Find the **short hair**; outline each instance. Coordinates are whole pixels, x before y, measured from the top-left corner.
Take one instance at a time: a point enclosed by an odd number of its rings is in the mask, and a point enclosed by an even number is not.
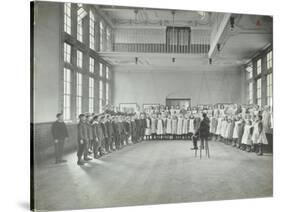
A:
[[[62,113],[57,113],[56,116],[56,118],[58,118],[62,115],[64,114]]]
[[[85,117],[85,114],[80,114],[79,117],[80,120],[82,117]]]

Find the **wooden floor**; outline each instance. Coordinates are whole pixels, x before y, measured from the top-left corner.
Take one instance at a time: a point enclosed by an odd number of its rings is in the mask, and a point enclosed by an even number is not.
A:
[[[49,161],[37,168],[35,172],[36,208],[43,210],[57,210],[76,209],[138,205],[184,202],[217,200],[243,198],[250,198],[272,196],[273,190],[272,155],[257,156],[253,153],[247,153],[218,142],[210,142],[210,160],[204,156],[201,160],[194,157],[194,151],[190,150],[193,144],[189,141],[148,141],[128,146],[119,151],[109,154],[98,160],[90,161],[85,167],[76,166],[76,152],[65,156],[69,163],[56,165]]]

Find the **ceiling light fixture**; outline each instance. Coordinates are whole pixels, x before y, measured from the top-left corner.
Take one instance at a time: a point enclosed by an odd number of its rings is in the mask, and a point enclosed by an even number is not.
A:
[[[222,51],[221,50],[221,44],[219,43],[218,42],[217,47],[218,52]]]
[[[230,22],[231,30],[235,29],[234,28],[235,21],[234,17],[230,17]]]
[[[138,10],[136,9],[134,10],[135,16],[135,24],[137,24],[137,18]],[[137,31],[137,27],[136,29],[136,33],[135,42],[137,45],[137,33],[138,35]],[[137,66],[138,62],[138,57],[135,57],[135,63]]]
[[[172,13],[173,19],[173,23],[172,38],[172,55],[175,55],[173,54],[174,52],[174,25],[175,11],[170,12]],[[175,59],[176,60],[174,56],[172,58],[172,62],[175,63]]]

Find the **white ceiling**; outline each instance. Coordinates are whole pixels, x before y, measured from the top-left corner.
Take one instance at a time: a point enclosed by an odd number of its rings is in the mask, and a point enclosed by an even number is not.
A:
[[[244,64],[258,51],[272,43],[272,18],[263,16],[253,15],[244,15],[232,14],[235,18],[235,25],[232,31],[229,24],[226,28],[221,43],[221,51],[214,56],[211,67],[208,62],[208,58],[207,54],[203,55],[194,55],[153,53],[140,53],[101,52],[101,55],[114,66],[141,69],[160,70],[164,68],[171,68],[181,70],[189,70],[184,67],[194,67],[202,70],[213,69],[226,69],[232,67],[238,67]],[[135,8],[100,6],[100,8],[112,22],[116,28],[132,28],[136,27],[140,28],[168,26],[172,24],[172,14],[170,10],[150,9],[142,9],[138,8],[137,22],[135,22]],[[190,11],[175,11],[175,26],[191,26],[193,32],[203,28],[211,30],[216,20],[217,13],[209,13]],[[176,57],[176,62],[172,64],[172,57]],[[138,57],[138,64],[135,64],[135,57]]]

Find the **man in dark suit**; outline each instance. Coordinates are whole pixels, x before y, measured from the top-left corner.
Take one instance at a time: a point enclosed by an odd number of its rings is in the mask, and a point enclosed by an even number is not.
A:
[[[63,163],[67,161],[65,160],[62,159],[64,146],[64,143],[67,139],[68,141],[68,131],[66,125],[63,120],[63,115],[62,113],[58,113],[56,116],[57,120],[52,124],[51,130],[54,142],[55,152],[55,163]]]
[[[200,123],[199,127],[198,131],[199,129],[199,134],[201,141],[201,148],[204,149],[204,141],[207,142],[208,142],[209,133],[210,127],[210,122],[209,118],[208,118],[206,113],[203,113],[203,119]]]

